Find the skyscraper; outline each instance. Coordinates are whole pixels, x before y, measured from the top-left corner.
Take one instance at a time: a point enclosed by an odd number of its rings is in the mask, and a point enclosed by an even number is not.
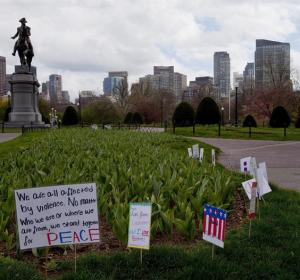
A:
[[[127,80],[128,76],[128,72],[126,71],[113,71],[108,73],[108,77],[104,78],[103,85],[103,91],[105,96],[112,96],[114,93],[114,89],[118,86],[119,86],[123,79],[124,80],[126,85],[127,85],[128,81]]]
[[[0,96],[5,95],[6,93],[6,58],[1,56],[0,57]]]
[[[62,99],[62,77],[61,75],[53,74],[49,76],[49,89],[50,101],[52,104],[56,104],[60,102]]]
[[[243,72],[243,85],[244,89],[252,89],[254,88],[255,76],[255,70],[254,63],[247,63],[247,64],[244,71]]]
[[[243,85],[243,74],[237,72],[233,72],[233,88],[237,87],[241,88]]]
[[[221,98],[229,97],[231,87],[230,84],[230,58],[228,53],[226,52],[215,52],[214,55],[214,84],[216,88],[218,97]]]
[[[174,66],[154,66],[153,71],[153,75],[146,75],[146,76],[139,79],[140,83],[144,84],[143,85],[144,90],[148,87],[149,87],[156,90],[166,90],[166,91],[174,94],[177,99],[180,99],[183,91],[187,86],[187,76],[177,72],[174,72]]]
[[[256,40],[255,63],[255,84],[256,88],[264,89],[269,88],[285,86],[290,86],[290,45],[291,44],[261,39]]]
[[[70,103],[70,96],[68,91],[66,90],[62,90],[62,99],[63,103]]]

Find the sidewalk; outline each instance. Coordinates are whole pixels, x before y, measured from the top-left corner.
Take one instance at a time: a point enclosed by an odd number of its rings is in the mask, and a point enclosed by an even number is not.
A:
[[[17,137],[21,135],[21,133],[0,133],[0,143],[15,139]]]

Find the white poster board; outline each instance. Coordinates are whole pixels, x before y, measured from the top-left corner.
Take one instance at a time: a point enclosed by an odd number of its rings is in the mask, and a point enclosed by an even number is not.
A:
[[[196,144],[192,146],[192,150],[193,156],[194,159],[198,159],[199,157],[199,146],[200,145]]]
[[[96,183],[85,183],[87,184],[66,185],[23,189],[15,190],[15,196],[19,237],[20,247],[21,250],[33,248],[72,244],[93,243],[100,241],[99,225],[97,204]]]
[[[202,162],[204,158],[204,148],[200,148],[200,154],[199,158],[200,162]]]
[[[215,150],[213,149],[212,148],[211,155],[212,161],[212,165],[215,166],[216,164],[215,154]]]
[[[256,178],[256,172],[257,166],[256,159],[255,157],[251,157],[250,166],[250,173],[252,176]]]
[[[266,162],[261,162],[263,163],[259,163],[259,167],[262,171],[265,178],[267,182],[269,182],[267,172]]]
[[[189,157],[193,157],[193,155],[192,148],[188,148],[188,155]]]
[[[130,203],[129,221],[128,240],[128,247],[134,248],[145,249],[149,250],[150,246],[151,224],[152,203]]]
[[[257,168],[256,171],[258,188],[259,196],[261,197],[266,194],[272,191],[268,182],[264,176],[264,170],[261,168]]]
[[[249,200],[251,200],[251,196],[252,184],[256,182],[256,179],[253,178],[253,179],[248,180],[242,183],[243,188],[245,192],[246,193]],[[257,194],[256,196],[258,196]]]
[[[246,173],[250,171],[250,169],[251,157],[247,157],[240,159],[240,170],[241,172]]]

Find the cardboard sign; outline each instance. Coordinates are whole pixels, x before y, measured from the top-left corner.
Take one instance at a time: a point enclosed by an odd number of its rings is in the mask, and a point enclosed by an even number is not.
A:
[[[194,159],[198,159],[199,157],[199,146],[200,145],[196,144],[192,146],[192,150],[193,156]]]
[[[262,162],[261,164],[260,162],[258,167],[262,170],[263,174],[263,175],[265,178],[267,182],[269,182],[267,172],[266,162]]]
[[[250,166],[250,173],[255,179],[256,177],[256,172],[257,166],[256,159],[255,157],[251,157]]]
[[[214,165],[215,167],[216,163],[215,155],[215,151],[213,148],[211,152],[212,161],[212,165]]]
[[[152,207],[151,203],[130,203],[129,221],[128,240],[128,247],[134,248],[147,249],[147,251],[150,247],[151,224]]]
[[[224,248],[224,244],[226,228],[227,215],[227,211],[220,208],[215,207],[208,204],[205,204],[204,208],[203,227],[203,240],[205,240],[218,246],[222,248]]]
[[[251,191],[250,206],[248,214],[249,219],[254,219],[255,215],[256,198],[257,196],[257,183],[255,182],[253,182],[251,187]]]
[[[41,247],[63,245],[73,244],[92,243],[100,241],[98,213],[97,205],[96,184],[93,183],[57,186],[23,189],[15,190],[15,196],[19,237],[20,247],[21,250]]]
[[[256,179],[254,178],[249,180],[248,180],[242,183],[243,188],[245,192],[246,193],[249,200],[251,200],[252,195],[251,197],[252,187],[253,183],[256,183]],[[258,196],[258,195],[259,194],[255,195]]]
[[[256,171],[256,178],[258,186],[258,192],[260,197],[261,197],[267,193],[271,192],[272,190],[268,182],[264,176],[264,170],[261,168],[257,168]]]
[[[204,158],[204,148],[200,148],[200,152],[199,161],[202,162]]]
[[[193,155],[192,148],[188,148],[188,155],[189,157],[193,157]]]
[[[240,171],[246,173],[250,171],[250,167],[251,157],[246,157],[241,159],[240,160]]]

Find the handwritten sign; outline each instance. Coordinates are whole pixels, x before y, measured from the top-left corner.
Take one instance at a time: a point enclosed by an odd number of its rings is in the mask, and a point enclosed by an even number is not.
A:
[[[241,159],[240,160],[240,171],[245,173],[250,171],[250,167],[251,157],[246,157]]]
[[[128,247],[144,249],[149,249],[150,247],[151,221],[152,206],[151,203],[130,203],[129,223],[128,240]]]
[[[253,178],[253,179],[248,180],[244,182],[242,182],[242,185],[244,190],[247,195],[248,199],[251,200],[252,187],[253,183],[256,183],[256,179]],[[258,195],[259,194],[255,195],[258,196]]]
[[[200,162],[202,162],[204,157],[204,148],[200,148],[200,154],[199,158]]]
[[[188,148],[188,155],[189,157],[193,157],[193,155],[192,148]]]
[[[213,148],[211,152],[212,165],[215,166],[216,164],[215,151]]]
[[[193,157],[194,159],[198,159],[199,157],[199,146],[200,145],[196,144],[192,146]]]
[[[20,250],[41,247],[61,245],[100,242],[99,231],[99,225],[97,205],[96,186],[93,182],[88,184],[82,184],[33,188],[15,190],[15,196],[20,247]]]
[[[256,198],[257,196],[257,183],[255,182],[253,182],[251,188],[251,193],[250,206],[248,214],[249,219],[254,219],[255,215]]]

